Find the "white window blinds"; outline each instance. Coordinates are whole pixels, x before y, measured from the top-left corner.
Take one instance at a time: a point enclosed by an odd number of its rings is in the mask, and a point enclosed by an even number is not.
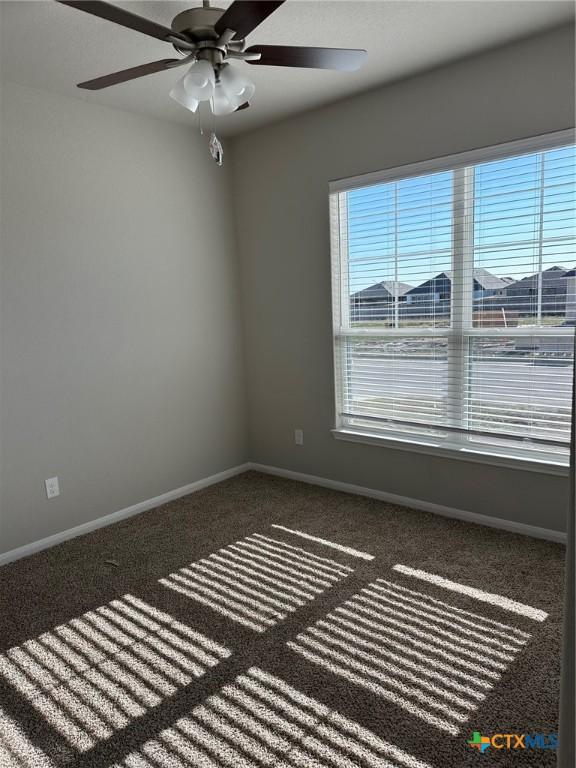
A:
[[[576,151],[564,135],[535,151],[519,146],[457,157],[452,164],[443,161],[407,170],[333,183],[331,188],[334,330],[338,429],[437,444],[446,447],[563,463],[567,461],[570,429],[574,326],[576,322]]]

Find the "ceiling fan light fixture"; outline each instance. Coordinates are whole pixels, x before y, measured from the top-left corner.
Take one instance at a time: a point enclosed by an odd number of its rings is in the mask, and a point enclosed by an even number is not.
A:
[[[191,111],[196,112],[201,101],[209,101],[212,112],[217,116],[230,114],[251,99],[255,91],[255,85],[237,69],[229,64],[225,64],[219,68],[217,76],[211,63],[205,60],[200,60],[193,63],[189,70],[175,85],[169,95],[180,104]]]

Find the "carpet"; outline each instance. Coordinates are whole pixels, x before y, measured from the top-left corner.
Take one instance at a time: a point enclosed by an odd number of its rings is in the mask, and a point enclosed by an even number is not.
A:
[[[564,547],[559,545],[249,471],[240,476],[0,568],[0,767],[5,768],[210,768],[266,766],[277,768],[463,768],[483,764],[540,768],[556,765],[553,735],[557,730]]]

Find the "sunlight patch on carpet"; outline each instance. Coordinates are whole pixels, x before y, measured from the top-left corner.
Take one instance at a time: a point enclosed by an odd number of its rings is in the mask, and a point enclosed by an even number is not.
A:
[[[262,632],[286,618],[291,613],[353,573],[353,569],[334,560],[318,556],[302,548],[292,546],[272,537],[254,534],[236,542],[159,580],[162,585],[204,605],[234,621],[258,632]]]
[[[159,704],[231,654],[230,650],[136,597],[126,595],[55,628],[0,655],[0,676],[22,695],[68,743],[83,753]]]
[[[5,768],[56,768],[51,760],[40,750],[33,745],[26,736],[20,726],[0,709],[0,767]]]
[[[318,537],[299,530],[294,530],[278,524],[272,524],[272,527],[321,544],[335,549],[356,557],[367,560],[373,560],[374,556],[365,552],[333,542],[324,538]]]
[[[408,576],[416,578],[443,588],[447,590],[459,593],[475,599],[481,602],[489,603],[505,610],[542,622],[547,618],[548,614],[544,611],[497,594],[492,593],[467,585],[452,581],[441,576],[400,564],[396,564],[392,567],[398,572]]]
[[[296,689],[281,679],[256,667],[252,667],[203,703],[118,763],[112,768],[256,768],[263,766],[278,768],[430,768],[429,764],[418,759],[341,714]]]
[[[531,635],[515,627],[451,605],[384,579],[377,579],[286,645],[307,660],[397,706],[428,724],[455,736],[489,694],[503,673],[523,649]]]

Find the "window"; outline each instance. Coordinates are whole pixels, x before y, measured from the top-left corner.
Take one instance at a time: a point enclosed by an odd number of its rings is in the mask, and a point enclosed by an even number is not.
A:
[[[563,133],[330,184],[337,431],[406,441],[455,450],[566,464],[569,450],[574,332],[576,321],[576,151],[573,134]]]

